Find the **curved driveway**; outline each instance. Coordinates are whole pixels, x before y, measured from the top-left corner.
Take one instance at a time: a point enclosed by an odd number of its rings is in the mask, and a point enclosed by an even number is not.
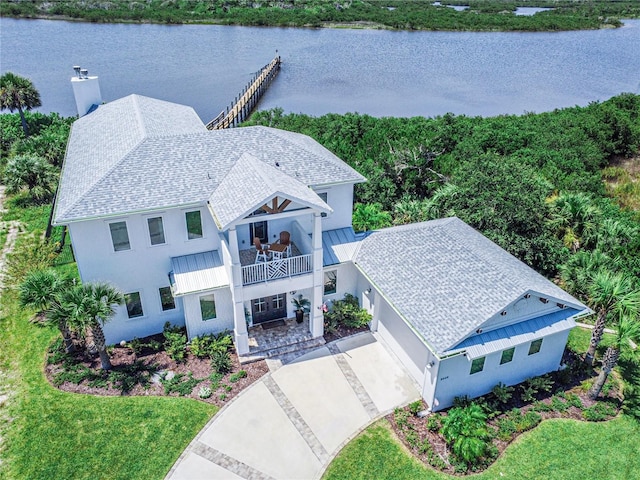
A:
[[[318,479],[341,447],[374,420],[407,403],[420,397],[414,382],[395,357],[370,333],[364,333],[334,342],[307,354],[265,376],[243,392],[212,418],[186,449],[166,477],[167,480],[231,479]]]

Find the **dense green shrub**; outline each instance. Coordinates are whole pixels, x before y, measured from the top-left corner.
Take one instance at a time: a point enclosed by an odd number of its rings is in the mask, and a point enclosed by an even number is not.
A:
[[[427,419],[427,424],[426,426],[428,430],[432,432],[436,432],[439,431],[442,425],[441,420],[441,415],[437,413],[436,413],[429,415]]]
[[[233,345],[232,337],[227,331],[217,334],[208,334],[193,338],[189,345],[189,349],[192,354],[199,358],[212,358],[215,352],[220,351],[227,352]]]
[[[514,388],[510,386],[507,386],[501,383],[497,384],[492,390],[492,392],[496,399],[500,404],[504,404],[508,403],[511,399]]]
[[[337,300],[332,303],[329,311],[324,314],[325,318],[328,323],[333,324],[343,325],[347,327],[360,327],[365,325],[371,321],[371,315],[364,309],[360,308],[357,297],[347,293],[342,300]]]
[[[414,415],[417,415],[423,408],[423,404],[422,400],[417,400],[415,401],[410,403],[408,407],[410,412]]]
[[[161,382],[164,387],[165,394],[177,393],[181,396],[189,395],[193,390],[202,380],[194,378],[192,373],[190,371],[187,375],[183,374],[177,374],[168,380],[166,373],[161,377]]]
[[[163,334],[165,338],[164,346],[167,354],[174,360],[178,362],[184,361],[186,357],[187,341],[186,331],[182,327],[173,326],[167,321],[164,326]]]
[[[583,416],[586,420],[591,421],[603,421],[608,419],[616,414],[616,408],[608,402],[600,401],[589,407],[583,410]]]
[[[486,422],[488,418],[480,405],[472,404],[467,407],[455,407],[449,410],[447,416],[443,418],[442,423],[441,433],[451,448],[452,452],[458,461],[464,462],[469,468],[480,464],[489,454],[489,442],[491,435]]]
[[[232,368],[232,362],[230,357],[227,351],[216,350],[211,357],[211,363],[212,367],[216,372],[224,374],[230,372]]]
[[[241,370],[229,376],[229,382],[234,383],[238,382],[240,379],[245,378],[247,377],[247,373],[245,370]]]

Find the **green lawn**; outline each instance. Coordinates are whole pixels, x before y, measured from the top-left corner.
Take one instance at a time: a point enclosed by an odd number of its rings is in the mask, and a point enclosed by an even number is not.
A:
[[[14,293],[3,294],[2,303],[3,315],[0,319],[0,369],[10,373],[9,382],[16,393],[4,411],[15,420],[4,425],[5,461],[0,470],[0,478],[17,479],[156,479],[163,477],[189,442],[217,410],[214,406],[188,399],[153,397],[97,397],[64,393],[52,387],[42,375],[46,349],[58,333],[52,329],[35,326],[28,321],[29,315],[19,310]]]
[[[639,478],[640,466],[640,455],[637,448],[640,443],[640,424],[625,415],[608,422],[594,423],[565,420],[546,420],[533,430],[521,436],[494,465],[481,474],[470,478],[481,480],[504,478],[512,480],[525,479],[565,480],[570,479],[628,480]],[[324,475],[322,480],[347,480],[370,479],[423,480],[460,478],[436,472],[415,459],[396,438],[386,420],[381,420],[370,427],[345,447],[331,464]]]

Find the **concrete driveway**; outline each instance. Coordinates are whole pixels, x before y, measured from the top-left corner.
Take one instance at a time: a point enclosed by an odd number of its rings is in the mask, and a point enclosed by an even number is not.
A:
[[[165,478],[172,480],[228,479],[318,479],[342,446],[373,421],[387,414],[396,407],[420,398],[416,385],[395,357],[370,333],[363,333],[325,346],[305,355],[267,375],[243,392],[212,418],[186,449]]]

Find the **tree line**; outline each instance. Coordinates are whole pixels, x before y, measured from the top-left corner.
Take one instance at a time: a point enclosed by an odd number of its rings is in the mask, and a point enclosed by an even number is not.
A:
[[[354,27],[371,27],[410,30],[489,31],[546,31],[591,29],[621,25],[621,18],[640,18],[640,4],[627,0],[614,1],[594,0],[568,1],[525,1],[517,3],[511,0],[476,0],[445,2],[441,5],[433,5],[432,0],[393,0],[377,1],[355,0],[344,1],[310,0],[267,0],[260,2],[248,0],[148,0],[144,2],[117,0],[106,2],[99,0],[67,0],[63,2],[4,0],[0,5],[0,13],[4,16],[31,18],[68,18],[94,22],[206,23],[234,25],[306,27],[320,27],[335,24],[344,24]],[[515,16],[516,6],[524,4],[528,6],[551,7],[553,9],[531,16]],[[463,12],[447,7],[449,3],[468,6]]]

